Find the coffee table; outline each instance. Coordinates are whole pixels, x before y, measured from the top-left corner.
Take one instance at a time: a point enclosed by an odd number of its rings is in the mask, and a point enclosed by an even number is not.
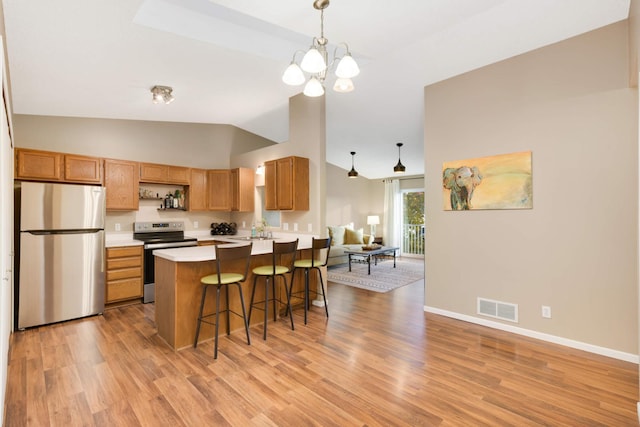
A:
[[[368,275],[370,275],[371,269],[371,259],[374,258],[374,265],[377,265],[378,257],[382,256],[386,256],[393,257],[394,268],[396,268],[396,251],[400,249],[399,247],[391,247],[383,246],[376,249],[368,250],[346,251],[345,250],[345,254],[348,254],[349,272],[351,272],[351,267],[352,261],[358,262],[367,263],[368,267]]]

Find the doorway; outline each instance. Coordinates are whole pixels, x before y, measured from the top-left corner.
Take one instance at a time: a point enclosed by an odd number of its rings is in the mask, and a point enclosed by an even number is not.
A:
[[[402,203],[401,208],[402,227],[401,238],[401,255],[409,257],[424,258],[425,232],[424,197],[424,189],[403,189],[401,192]]]

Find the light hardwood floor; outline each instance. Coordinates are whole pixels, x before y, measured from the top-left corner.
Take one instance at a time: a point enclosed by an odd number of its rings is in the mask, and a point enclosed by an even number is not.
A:
[[[200,426],[204,425],[335,426],[536,426],[637,426],[638,369],[636,365],[530,339],[423,312],[422,283],[417,283],[383,295],[330,283],[329,321],[321,308],[313,307],[308,326],[303,325],[301,309],[295,311],[296,330],[292,332],[286,318],[270,324],[268,340],[262,341],[260,324],[252,328],[252,346],[247,346],[243,331],[221,336],[218,361],[214,361],[212,341],[174,353],[156,336],[153,305],[135,305],[106,311],[105,315],[33,329],[12,335],[6,401],[5,426]]]

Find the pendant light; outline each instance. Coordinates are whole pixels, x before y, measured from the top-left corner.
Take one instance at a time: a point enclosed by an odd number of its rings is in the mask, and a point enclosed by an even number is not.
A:
[[[348,173],[348,177],[350,178],[354,178],[358,177],[358,172],[355,170],[354,165],[354,157],[356,153],[357,152],[351,152],[352,160],[352,167],[350,171]]]
[[[406,168],[405,167],[401,162],[400,157],[400,150],[403,145],[403,143],[397,143],[397,144],[399,155],[398,163],[394,166],[394,173],[399,174],[404,173]]]

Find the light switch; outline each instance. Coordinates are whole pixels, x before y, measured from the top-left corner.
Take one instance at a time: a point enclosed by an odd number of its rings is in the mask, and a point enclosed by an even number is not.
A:
[[[283,223],[283,229],[284,231],[288,231],[288,223]]]
[[[313,230],[312,223],[308,223],[308,232],[312,232]]]
[[[121,231],[121,227],[120,223],[115,223],[115,231]]]
[[[298,223],[294,223],[293,225],[293,229],[296,233],[298,230]]]
[[[199,227],[199,223],[198,221],[194,221],[193,226],[194,224],[194,229],[198,229]]]

